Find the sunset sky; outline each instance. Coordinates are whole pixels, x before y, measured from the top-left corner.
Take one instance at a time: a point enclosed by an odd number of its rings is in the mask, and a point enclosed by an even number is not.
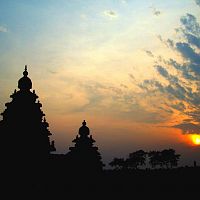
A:
[[[200,13],[200,0],[83,0],[0,0],[0,111],[3,112],[5,108],[5,103],[11,101],[10,96],[17,87],[17,82],[22,76],[24,65],[28,66],[29,76],[33,82],[33,86],[43,106],[42,108],[50,125],[50,129],[57,148],[57,153],[67,153],[69,147],[75,145],[72,143],[82,122],[85,119],[106,164],[114,157],[127,157],[129,153],[141,149],[148,151],[169,148],[173,148],[182,155],[180,165],[192,165],[195,159],[200,166]]]

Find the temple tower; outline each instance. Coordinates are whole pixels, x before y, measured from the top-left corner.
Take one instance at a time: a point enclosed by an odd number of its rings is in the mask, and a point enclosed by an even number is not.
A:
[[[101,160],[101,156],[99,152],[98,151],[98,147],[93,146],[93,145],[95,142],[95,141],[90,134],[90,130],[86,125],[85,119],[79,129],[78,135],[76,137],[72,142],[75,143],[75,146],[69,148],[70,152],[67,155],[69,159],[69,164],[75,169],[79,171],[92,171],[94,172],[101,171],[104,165]]]
[[[37,161],[42,161],[47,160],[49,156],[51,151],[55,151],[54,142],[50,142],[50,138],[49,137],[51,134],[48,128],[49,125],[44,117],[45,115],[41,109],[42,105],[38,100],[37,102],[38,97],[35,92],[35,90],[31,91],[32,87],[32,82],[28,75],[27,67],[26,65],[23,73],[23,77],[18,81],[18,85],[19,91],[15,90],[13,94],[11,95],[12,101],[5,104],[6,108],[2,114],[3,118],[0,122],[1,146],[1,152],[5,158],[10,161],[17,161],[17,164],[24,163],[40,163]]]

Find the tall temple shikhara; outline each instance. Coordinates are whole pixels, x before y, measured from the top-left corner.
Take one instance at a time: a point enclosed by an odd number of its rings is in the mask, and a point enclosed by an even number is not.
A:
[[[4,112],[0,114],[4,117],[0,122],[1,146],[2,150],[1,152],[8,158],[17,160],[19,162],[28,163],[29,161],[33,163],[37,161],[44,160],[48,159],[51,151],[55,151],[54,141],[51,142],[49,137],[51,134],[47,127],[49,126],[44,117],[45,115],[41,109],[42,105],[38,100],[37,102],[38,97],[35,93],[35,90],[31,91],[32,87],[32,82],[28,75],[27,67],[26,65],[23,73],[23,77],[18,81],[18,85],[19,91],[15,90],[13,94],[11,95],[12,101],[5,104],[6,108]]]
[[[96,172],[102,170],[102,168],[104,165],[101,160],[101,156],[99,152],[98,151],[98,147],[93,146],[93,143],[95,143],[95,141],[90,134],[90,130],[86,125],[85,119],[79,129],[78,135],[76,137],[72,142],[76,143],[75,144],[75,146],[69,148],[70,152],[67,154],[69,161],[69,162],[72,166],[75,169],[83,171],[94,171]]]

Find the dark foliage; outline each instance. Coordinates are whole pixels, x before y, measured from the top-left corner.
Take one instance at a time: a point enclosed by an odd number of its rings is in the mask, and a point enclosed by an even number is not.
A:
[[[154,168],[157,166],[169,168],[169,167],[173,168],[171,167],[176,167],[178,164],[179,158],[180,160],[180,155],[176,154],[174,149],[165,149],[161,151],[150,151],[148,154],[149,158],[149,162],[153,169]]]

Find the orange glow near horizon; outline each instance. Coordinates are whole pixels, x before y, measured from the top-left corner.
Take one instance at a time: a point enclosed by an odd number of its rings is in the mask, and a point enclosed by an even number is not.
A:
[[[199,146],[200,144],[200,135],[198,134],[189,134],[185,135],[181,135],[183,136],[181,137],[183,142],[184,142],[190,145],[191,146]]]

